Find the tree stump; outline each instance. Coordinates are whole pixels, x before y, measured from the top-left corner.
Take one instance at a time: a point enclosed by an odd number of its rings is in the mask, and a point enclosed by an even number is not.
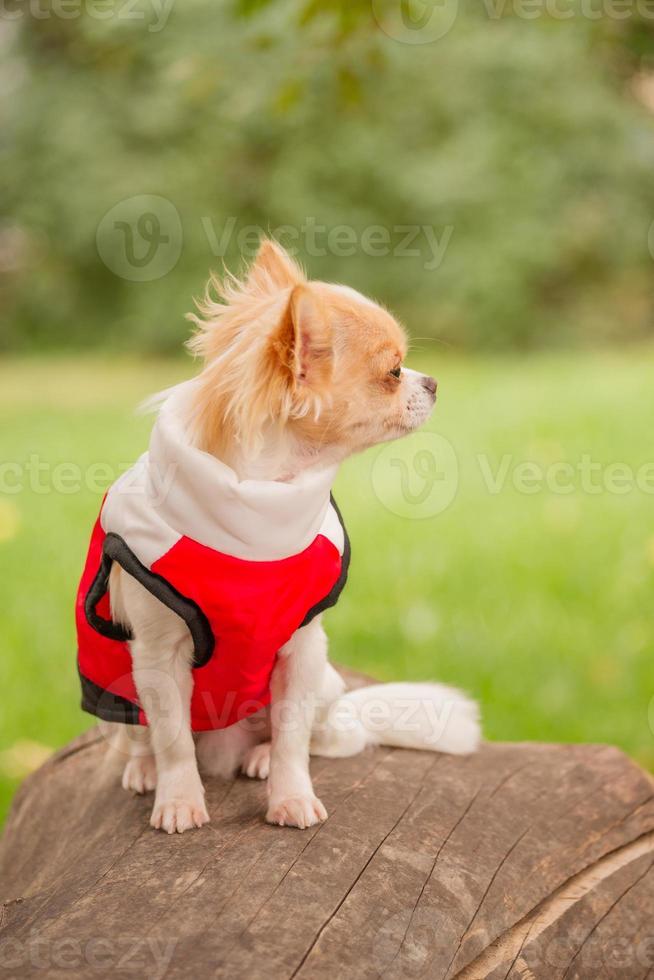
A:
[[[589,745],[487,744],[471,758],[380,748],[350,759],[311,761],[316,787],[330,814],[324,826],[304,831],[265,825],[265,785],[248,779],[206,781],[210,826],[172,838],[148,828],[152,798],[131,797],[119,787],[97,728],[58,753],[26,781],[17,796],[0,849],[0,976],[13,978],[113,976],[255,978],[469,978],[562,980],[654,977],[654,780],[615,748]]]

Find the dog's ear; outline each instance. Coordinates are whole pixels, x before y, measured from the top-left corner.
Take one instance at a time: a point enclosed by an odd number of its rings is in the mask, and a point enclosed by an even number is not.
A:
[[[272,239],[264,238],[261,242],[256,256],[247,273],[246,286],[258,292],[267,292],[290,288],[306,280],[300,267],[282,247]]]
[[[326,309],[321,297],[311,284],[303,283],[293,288],[279,326],[273,338],[273,349],[281,365],[288,373],[295,388],[307,388],[317,393],[328,384],[331,378],[333,365],[333,351],[330,325]]]

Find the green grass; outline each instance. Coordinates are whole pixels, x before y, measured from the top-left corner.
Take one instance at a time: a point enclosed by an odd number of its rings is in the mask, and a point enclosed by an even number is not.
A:
[[[428,429],[449,441],[457,460],[442,454],[438,440],[434,473],[429,435],[374,450],[345,464],[336,491],[354,544],[350,582],[337,608],[326,617],[333,658],[383,678],[436,678],[462,686],[481,701],[486,735],[491,738],[613,742],[654,768],[654,707],[649,708],[654,691],[654,467],[649,468],[649,487],[622,492],[587,492],[578,474],[571,494],[543,487],[526,494],[513,485],[514,466],[526,461],[545,468],[560,460],[576,465],[585,455],[604,468],[592,477],[597,485],[610,464],[625,464],[634,472],[654,458],[651,431],[654,403],[650,349],[627,354],[549,355],[527,359],[460,359],[438,353],[413,357],[413,364],[439,376],[441,398]],[[0,691],[0,818],[10,801],[29,741],[56,748],[91,723],[78,707],[72,603],[90,531],[109,472],[95,472],[96,486],[73,487],[74,474],[54,470],[35,481],[34,466],[21,493],[0,493]],[[0,362],[0,459],[23,466],[32,456],[51,466],[72,462],[86,474],[93,464],[106,464],[116,473],[145,447],[151,418],[133,418],[132,409],[143,396],[190,373],[188,364],[76,359]],[[495,473],[504,456],[505,485],[490,493],[483,472]],[[13,484],[19,471],[3,468],[2,480]],[[434,514],[452,489],[457,490],[448,508]]]

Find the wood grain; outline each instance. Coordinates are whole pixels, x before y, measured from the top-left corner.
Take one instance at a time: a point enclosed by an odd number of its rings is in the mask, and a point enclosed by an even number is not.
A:
[[[487,744],[470,759],[380,748],[349,760],[312,760],[316,788],[331,815],[325,825],[304,832],[265,825],[265,785],[244,779],[207,782],[211,825],[174,838],[150,830],[147,820],[152,798],[131,797],[119,788],[102,739],[95,729],[60,752],[25,782],[17,797],[0,847],[0,976],[60,978],[141,974],[149,977],[288,978],[398,978],[524,980],[606,980],[654,977],[654,781],[618,750],[604,746],[517,744]]]

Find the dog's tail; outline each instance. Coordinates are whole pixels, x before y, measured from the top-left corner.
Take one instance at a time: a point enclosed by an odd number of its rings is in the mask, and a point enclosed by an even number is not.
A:
[[[477,749],[481,738],[480,716],[477,704],[457,689],[434,683],[403,683],[373,685],[342,693],[317,713],[311,748],[312,754],[333,757],[349,756],[358,752],[368,745],[378,745],[427,750],[460,755],[470,754]],[[341,681],[333,678],[334,686]]]

